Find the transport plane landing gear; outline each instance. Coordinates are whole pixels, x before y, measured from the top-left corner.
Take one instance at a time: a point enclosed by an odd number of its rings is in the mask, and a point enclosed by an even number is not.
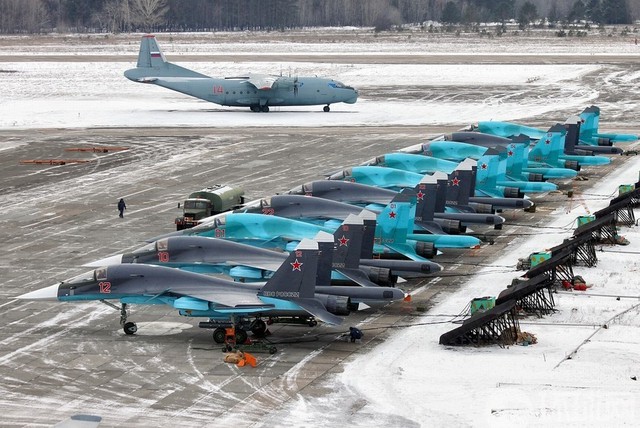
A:
[[[119,307],[105,300],[99,300],[103,303],[115,309],[120,311],[120,324],[123,328],[124,333],[127,335],[134,335],[137,331],[137,327],[136,323],[127,321],[128,315],[128,305],[122,302],[121,307]]]
[[[266,113],[269,112],[269,106],[265,105],[263,106],[261,106],[261,111]]]
[[[128,322],[124,324],[123,329],[126,335],[132,335],[136,333],[137,331],[137,326],[135,323],[131,322]]]
[[[325,112],[329,112],[330,110],[330,109],[329,105],[327,105],[323,107],[323,111]]]

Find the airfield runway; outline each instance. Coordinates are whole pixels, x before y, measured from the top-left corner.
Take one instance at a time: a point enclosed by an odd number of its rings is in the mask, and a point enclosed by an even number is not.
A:
[[[285,404],[300,397],[319,400],[332,389],[331,375],[342,371],[342,364],[353,355],[366,352],[399,329],[425,320],[423,312],[453,289],[462,285],[479,267],[489,264],[503,251],[518,251],[508,244],[517,236],[532,234],[545,223],[544,213],[580,202],[579,194],[597,178],[623,165],[627,157],[615,157],[610,166],[582,173],[591,181],[574,181],[561,184],[561,191],[538,200],[537,213],[513,212],[504,214],[507,220],[504,230],[477,229],[487,242],[479,249],[450,251],[436,259],[446,268],[443,275],[400,285],[414,294],[412,301],[350,315],[341,327],[272,325],[270,338],[278,348],[276,355],[258,354],[260,363],[256,369],[226,364],[219,346],[213,343],[210,331],[197,328],[198,319],[179,317],[176,312],[163,307],[134,306],[129,319],[138,323],[138,335],[126,337],[119,326],[119,312],[101,303],[72,304],[17,301],[15,296],[87,271],[81,264],[141,246],[145,239],[173,230],[173,219],[179,215],[178,203],[190,192],[214,183],[230,183],[244,187],[250,199],[285,191],[300,183],[322,178],[322,174],[360,163],[377,155],[424,141],[428,136],[448,132],[460,127],[390,126],[337,126],[333,127],[189,128],[121,128],[0,130],[0,199],[1,203],[0,316],[0,405],[2,426],[48,426],[77,412],[102,416],[104,426],[227,426],[232,423],[255,426],[286,425],[286,420],[273,420]],[[343,404],[355,418],[385,424],[384,416],[362,414],[362,398],[354,396]],[[352,324],[365,330],[365,339],[358,345],[337,339]],[[20,161],[52,158],[87,161],[62,165],[22,165]],[[119,147],[127,150],[98,153],[65,151],[85,147]],[[117,217],[116,202],[122,196],[128,207],[123,220]],[[565,192],[572,189],[578,197],[569,200]],[[406,426],[396,416],[393,426]],[[442,333],[454,327],[443,323]]]

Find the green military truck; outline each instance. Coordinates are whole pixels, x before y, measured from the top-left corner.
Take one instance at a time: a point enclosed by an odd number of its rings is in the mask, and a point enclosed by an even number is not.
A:
[[[203,218],[240,207],[244,202],[244,190],[240,188],[233,188],[228,185],[216,185],[191,193],[182,205],[183,211],[183,215],[175,219],[176,228],[178,231],[196,226]]]

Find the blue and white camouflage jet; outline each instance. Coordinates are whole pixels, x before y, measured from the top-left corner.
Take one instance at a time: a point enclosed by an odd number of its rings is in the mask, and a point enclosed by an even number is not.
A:
[[[341,102],[352,104],[358,100],[358,90],[333,79],[314,77],[295,77],[253,74],[248,74],[236,77],[214,78],[168,62],[157,43],[154,35],[145,35],[142,39],[136,68],[125,71],[124,76],[135,82],[153,84],[210,102],[224,106],[241,107],[248,107],[255,112],[268,112],[270,107],[281,106],[301,106],[324,105],[324,112],[330,111],[330,105]]]
[[[209,318],[209,323],[237,323],[241,334],[240,343],[247,339],[242,327],[242,319],[259,319],[263,317],[296,317],[312,321],[319,320],[331,324],[340,324],[343,320],[339,315],[348,315],[351,309],[349,298],[340,294],[323,294],[322,290],[335,293],[342,288],[347,292],[363,289],[358,287],[317,287],[317,277],[319,270],[319,242],[304,238],[280,266],[265,285],[245,284],[163,266],[143,264],[115,264],[99,268],[53,285],[18,296],[19,299],[34,300],[47,300],[67,302],[102,301],[114,307],[109,301],[115,300],[121,303],[121,323],[126,334],[134,334],[137,330],[136,324],[127,320],[129,304],[164,305],[177,309],[182,316]],[[216,342],[224,331],[220,326],[214,336]],[[396,290],[383,288],[392,296]],[[372,292],[378,291],[379,287],[369,287]]]

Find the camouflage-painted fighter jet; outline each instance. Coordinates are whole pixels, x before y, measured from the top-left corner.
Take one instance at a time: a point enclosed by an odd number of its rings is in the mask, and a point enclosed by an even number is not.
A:
[[[127,320],[127,304],[164,304],[176,309],[184,316],[209,318],[209,324],[219,323],[224,324],[237,323],[241,332],[242,320],[277,317],[300,318],[312,323],[317,319],[330,324],[340,324],[343,319],[337,315],[348,315],[353,308],[349,296],[352,292],[366,292],[381,295],[385,293],[390,300],[404,295],[401,290],[379,287],[317,286],[317,276],[329,272],[325,265],[319,270],[319,244],[315,241],[304,238],[264,286],[239,283],[205,275],[162,266],[142,264],[119,264],[102,267],[54,285],[18,296],[19,299],[36,300],[49,300],[69,302],[97,300],[102,301],[119,300],[121,304],[121,323],[126,334],[134,334],[137,330],[136,324]],[[220,326],[214,333],[214,339],[225,331]],[[247,338],[245,332],[239,339],[242,343]],[[260,330],[267,327],[260,321]]]
[[[336,80],[316,77],[293,77],[249,74],[237,77],[213,78],[168,62],[159,47],[154,35],[145,35],[142,39],[136,68],[125,71],[124,76],[135,82],[153,84],[220,105],[236,107],[248,107],[255,112],[268,112],[270,107],[281,106],[301,106],[324,105],[324,111],[329,112],[331,104],[342,102],[352,104],[357,101],[359,91]]]

